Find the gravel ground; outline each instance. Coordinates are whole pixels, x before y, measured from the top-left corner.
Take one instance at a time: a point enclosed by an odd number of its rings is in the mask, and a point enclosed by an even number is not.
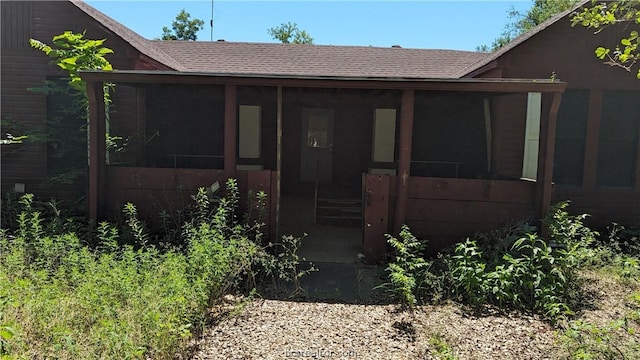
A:
[[[199,350],[192,359],[275,359],[298,358],[365,359],[438,359],[433,355],[435,348],[428,340],[438,337],[450,345],[459,359],[552,359],[557,352],[553,337],[553,329],[547,324],[533,317],[487,314],[468,316],[455,305],[418,307],[413,313],[399,311],[396,305],[363,305],[293,302],[273,300],[254,300],[245,306],[238,315],[228,317],[205,332],[198,342]]]
[[[212,314],[220,315],[216,324],[207,329],[194,345],[198,349],[192,359],[293,359],[297,358],[356,359],[446,359],[439,351],[435,339],[447,344],[456,359],[559,359],[567,357],[557,340],[556,328],[536,317],[520,313],[506,313],[487,310],[482,313],[471,313],[457,304],[417,307],[414,312],[402,311],[395,305],[361,305],[315,302],[301,302],[257,299],[240,301],[236,298],[226,297],[225,302],[212,310]],[[631,290],[606,281],[589,279],[592,292],[597,299],[595,307],[584,312],[580,318],[604,323],[622,314],[626,295]]]

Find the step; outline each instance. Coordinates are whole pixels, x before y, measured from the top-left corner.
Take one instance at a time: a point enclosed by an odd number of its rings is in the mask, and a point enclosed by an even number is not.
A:
[[[335,220],[360,220],[363,218],[360,216],[334,216],[327,215],[323,216],[318,216],[318,219]]]
[[[318,206],[317,209],[320,210],[329,210],[329,211],[333,210],[347,212],[356,212],[361,213],[363,208],[359,207],[350,207],[330,206]]]
[[[362,203],[362,199],[342,199],[322,198],[318,198],[317,201],[318,203],[323,202],[332,204],[353,205],[358,205]]]

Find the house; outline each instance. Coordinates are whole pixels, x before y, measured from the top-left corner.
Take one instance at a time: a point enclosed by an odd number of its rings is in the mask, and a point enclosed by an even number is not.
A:
[[[581,209],[590,207],[599,219],[616,219],[615,203],[591,201],[590,195],[614,192],[627,204],[624,219],[637,219],[640,188],[634,175],[633,185],[622,190],[599,189],[594,162],[599,152],[584,145],[582,187],[562,182],[576,182],[573,172],[580,149],[574,138],[574,112],[586,112],[584,144],[608,144],[609,138],[599,139],[597,123],[602,124],[597,107],[608,110],[608,90],[626,91],[624,98],[638,96],[638,86],[630,75],[616,74],[592,56],[594,37],[586,30],[571,29],[566,14],[557,16],[495,54],[448,50],[252,43],[155,41],[145,40],[81,2],[63,3],[86,22],[88,37],[108,38],[117,55],[119,48],[126,56],[113,72],[85,71],[91,111],[88,208],[91,218],[101,218],[120,211],[123,202],[134,201],[143,213],[155,214],[163,209],[183,207],[197,188],[223,182],[230,177],[237,178],[242,191],[263,191],[267,194],[266,219],[272,238],[284,231],[284,214],[303,218],[310,223],[351,222],[360,231],[357,246],[372,262],[385,254],[385,233],[397,233],[402,224],[408,224],[416,235],[429,238],[433,251],[480,230],[487,230],[529,216],[539,220],[553,202],[570,196]],[[118,152],[106,151],[105,138],[107,127],[102,100],[102,82],[115,82],[117,90],[108,133],[128,139],[127,147]],[[3,163],[3,191],[22,179],[20,173]],[[625,144],[637,150],[637,117],[629,117],[624,124],[636,122],[636,139]],[[5,100],[3,88],[3,104],[24,98],[25,94]],[[567,86],[570,101],[560,101]],[[32,12],[44,5],[31,3]],[[3,50],[3,87],[6,61]],[[32,107],[43,107],[44,99]],[[551,79],[552,71],[561,79]],[[13,175],[5,180],[5,170]]]
[[[168,70],[177,66],[174,60],[148,45],[148,41],[83,2],[59,1],[1,1],[1,62],[0,116],[3,121],[3,133],[12,132],[17,135],[47,126],[47,120],[56,115],[55,98],[31,92],[26,89],[40,87],[45,80],[55,80],[65,75],[58,67],[50,64],[50,60],[41,51],[30,48],[29,39],[33,38],[49,43],[54,36],[68,30],[78,33],[86,31],[86,37],[93,39],[107,39],[105,46],[115,50],[110,60],[114,67],[120,69],[145,69]],[[52,197],[64,200],[75,200],[84,192],[82,183],[60,184],[53,186],[42,186],[52,169],[52,163],[57,161],[45,142],[36,144],[3,146],[0,172],[2,193],[15,189],[33,193],[44,199]],[[82,136],[77,126],[68,129],[70,136]],[[125,93],[119,92],[115,97],[128,97]]]
[[[555,150],[552,203],[570,199],[573,212],[591,214],[590,225],[602,228],[614,221],[625,224],[640,224],[640,97],[640,82],[631,74],[621,69],[608,67],[594,56],[594,49],[605,44],[617,44],[623,34],[627,34],[634,28],[640,30],[637,24],[608,28],[594,36],[594,29],[570,26],[569,11],[556,16],[470,67],[462,71],[462,76],[477,78],[546,78],[552,75],[568,84],[558,116]],[[517,164],[512,164],[510,168],[500,169],[506,173],[517,174]],[[509,147],[509,139],[496,139],[498,146]],[[513,148],[505,151],[517,151],[518,145]],[[580,4],[591,4],[588,0]]]

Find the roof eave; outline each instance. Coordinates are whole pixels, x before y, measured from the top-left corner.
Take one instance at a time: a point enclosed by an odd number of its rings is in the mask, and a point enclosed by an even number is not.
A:
[[[563,92],[568,84],[557,80],[543,79],[461,78],[457,79],[451,78],[442,79],[432,78],[357,77],[323,76],[313,76],[260,74],[215,73],[181,72],[177,71],[84,71],[80,73],[84,81],[123,83],[166,83],[201,84],[229,84],[246,85],[328,87],[373,89],[404,89],[450,91],[505,92]]]

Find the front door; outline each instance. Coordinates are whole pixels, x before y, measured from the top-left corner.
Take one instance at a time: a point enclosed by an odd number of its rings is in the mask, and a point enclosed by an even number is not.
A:
[[[333,132],[334,111],[331,109],[304,109],[302,116],[301,161],[301,170],[300,179],[314,181],[328,182],[332,181]]]

